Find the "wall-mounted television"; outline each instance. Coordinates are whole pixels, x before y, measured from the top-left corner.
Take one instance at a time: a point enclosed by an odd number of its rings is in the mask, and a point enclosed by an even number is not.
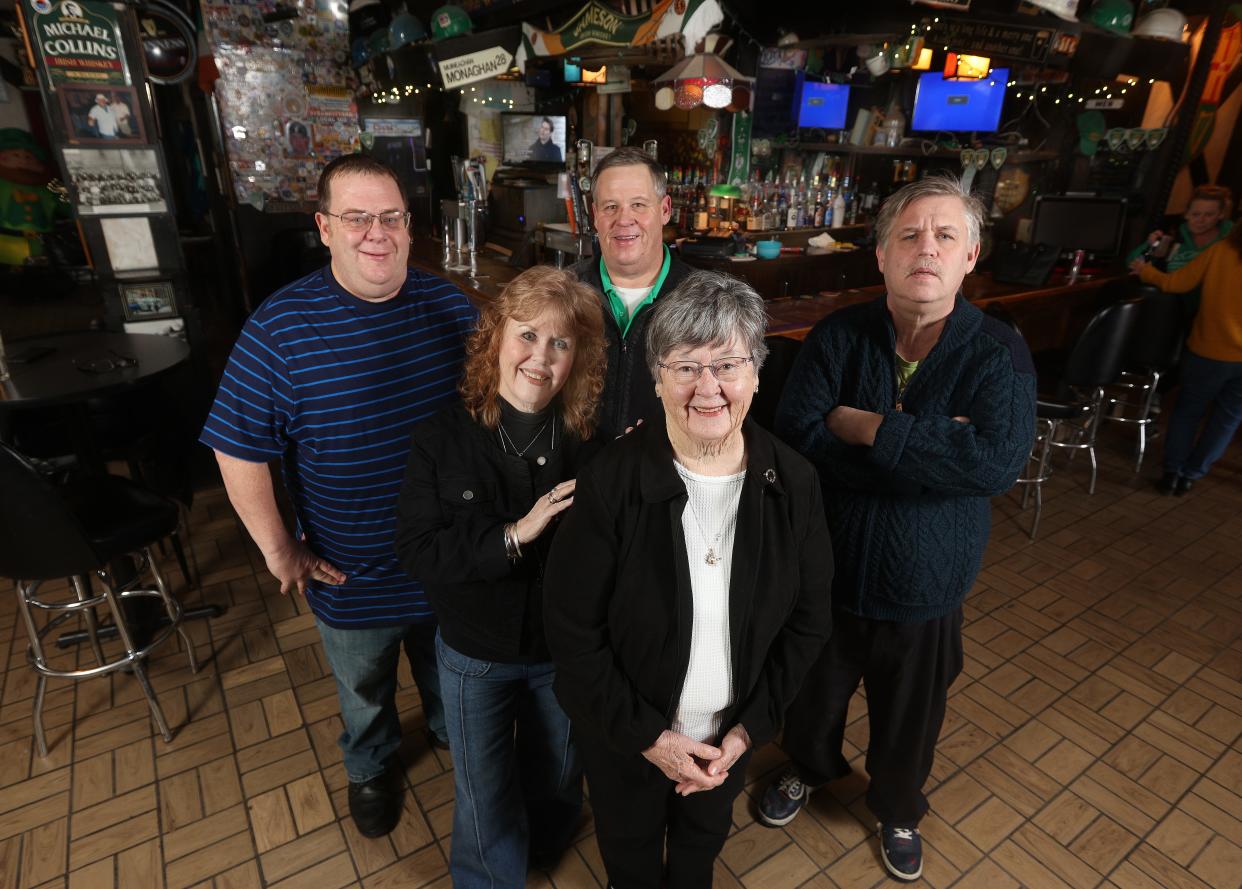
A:
[[[566,116],[516,113],[501,114],[503,135],[503,160],[505,164],[553,164],[560,165],[564,163],[566,144]]]
[[[994,132],[998,129],[1009,72],[1006,68],[994,68],[989,75],[979,80],[946,80],[940,72],[922,73],[918,82],[911,125],[913,131],[982,132]]]
[[[845,128],[850,87],[848,85],[805,81],[802,85],[798,122],[799,128],[819,128],[837,130]]]

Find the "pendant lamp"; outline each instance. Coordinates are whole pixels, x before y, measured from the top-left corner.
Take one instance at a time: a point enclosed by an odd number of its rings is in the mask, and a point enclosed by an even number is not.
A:
[[[735,91],[746,89],[745,104],[749,106],[749,90],[754,78],[744,76],[715,53],[721,35],[708,35],[705,41],[705,51],[689,55],[655,80],[657,107],[661,107],[668,101],[663,89],[672,86],[674,105],[683,110],[689,110],[702,105],[715,109],[743,103],[735,101]]]

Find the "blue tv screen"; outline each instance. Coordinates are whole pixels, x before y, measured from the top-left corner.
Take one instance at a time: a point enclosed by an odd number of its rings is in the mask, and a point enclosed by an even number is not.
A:
[[[938,131],[961,132],[970,131],[993,132],[998,128],[1009,72],[1006,68],[994,68],[988,76],[978,80],[945,80],[942,74],[937,72],[923,73],[919,79],[914,106],[911,128],[916,131]]]
[[[805,128],[844,129],[845,125],[849,95],[849,85],[812,82],[803,82],[798,121],[798,127]]]

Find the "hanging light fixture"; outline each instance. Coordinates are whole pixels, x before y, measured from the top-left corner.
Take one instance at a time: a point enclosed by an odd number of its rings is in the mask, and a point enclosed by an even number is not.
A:
[[[682,110],[690,110],[701,105],[715,109],[724,108],[733,104],[749,104],[749,91],[754,79],[743,75],[723,60],[715,51],[720,35],[707,35],[704,52],[689,55],[655,80],[657,109],[665,110],[668,98],[664,90],[671,86],[673,93],[673,103]],[[735,92],[745,90],[744,100],[739,102]]]
[[[989,57],[948,52],[943,77],[947,80],[978,80],[987,76],[991,67],[991,62]]]

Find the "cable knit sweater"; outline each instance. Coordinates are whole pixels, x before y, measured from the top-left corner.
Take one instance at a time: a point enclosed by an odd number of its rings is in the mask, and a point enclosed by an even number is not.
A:
[[[990,497],[1010,489],[1030,453],[1035,429],[1035,376],[1027,345],[1010,328],[987,316],[959,295],[937,344],[921,362],[902,397],[903,411],[896,410],[895,333],[884,297],[838,311],[819,322],[806,339],[785,386],[775,423],[778,435],[812,461],[819,473],[837,566],[833,589],[833,607],[867,618],[905,622],[931,620],[958,608],[977,574],[990,529]],[[847,445],[828,432],[824,417],[840,404],[884,415],[872,447]],[[955,415],[970,417],[969,424],[954,420]]]

